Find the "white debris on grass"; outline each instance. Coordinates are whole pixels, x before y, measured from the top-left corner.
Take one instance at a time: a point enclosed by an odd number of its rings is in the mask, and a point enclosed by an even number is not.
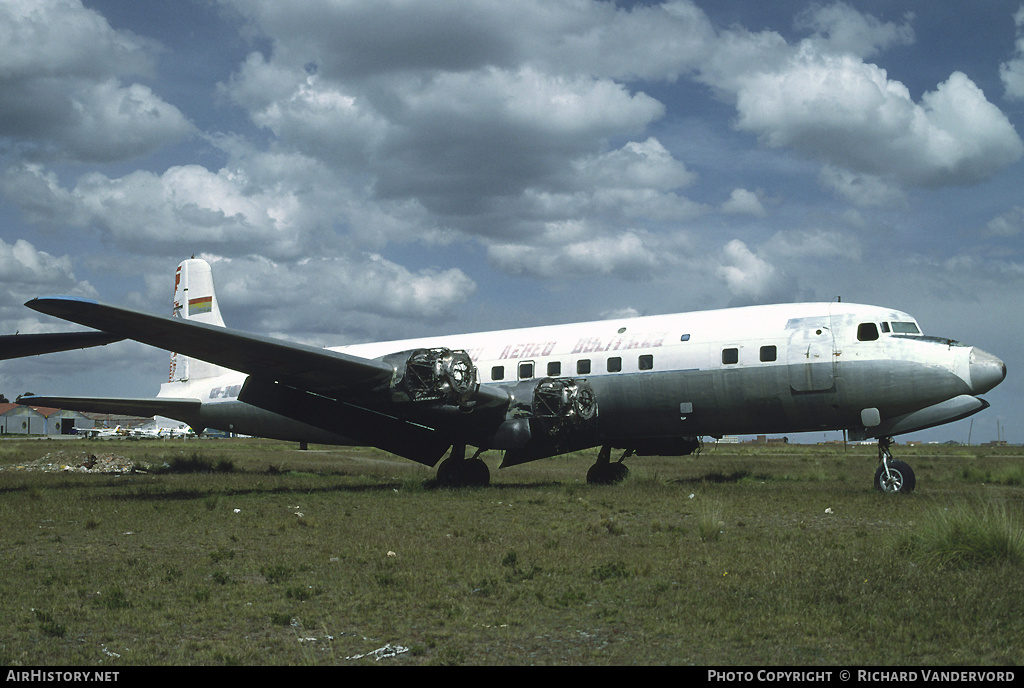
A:
[[[106,452],[69,451],[59,450],[47,454],[39,459],[19,464],[0,466],[0,470],[15,471],[64,472],[99,473],[114,473],[119,474],[140,472],[134,462],[126,457]]]
[[[409,648],[397,645],[392,645],[389,643],[380,648],[367,653],[345,657],[349,660],[354,660],[366,657],[372,657],[376,661],[386,658],[394,657],[404,653],[409,652]]]

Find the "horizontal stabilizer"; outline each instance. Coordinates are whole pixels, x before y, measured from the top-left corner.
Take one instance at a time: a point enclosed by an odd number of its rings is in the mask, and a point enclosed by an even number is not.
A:
[[[89,397],[24,396],[18,399],[18,404],[87,412],[149,417],[158,415],[188,423],[194,427],[199,423],[200,400],[184,398],[135,398]]]
[[[0,360],[12,359],[49,353],[65,351],[99,346],[123,340],[125,337],[104,332],[73,332],[65,333],[22,334],[0,336]]]
[[[364,391],[389,382],[395,369],[389,364],[305,345],[261,336],[176,317],[153,315],[74,297],[46,297],[34,299],[24,304],[36,311],[115,334],[159,348],[189,356],[233,370],[292,385],[305,390],[328,395],[354,389]]]

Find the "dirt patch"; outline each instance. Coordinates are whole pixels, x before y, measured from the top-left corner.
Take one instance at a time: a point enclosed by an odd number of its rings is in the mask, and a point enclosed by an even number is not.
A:
[[[116,474],[136,472],[135,462],[126,457],[106,452],[66,451],[61,450],[48,453],[39,459],[24,463],[0,466],[0,471],[74,472],[87,473],[112,473]]]

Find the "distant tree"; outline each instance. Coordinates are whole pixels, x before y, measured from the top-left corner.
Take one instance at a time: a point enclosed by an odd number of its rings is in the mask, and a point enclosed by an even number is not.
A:
[[[10,403],[6,396],[1,393],[0,394],[0,403]]]

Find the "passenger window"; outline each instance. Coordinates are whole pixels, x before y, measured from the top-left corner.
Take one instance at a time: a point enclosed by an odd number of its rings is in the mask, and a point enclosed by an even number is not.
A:
[[[690,334],[684,334],[680,336],[680,341],[685,342],[690,340]]]
[[[588,359],[582,359],[577,361],[576,372],[581,375],[589,374],[591,371],[591,361]]]
[[[653,355],[648,354],[639,356],[638,362],[638,366],[639,370],[652,370],[654,366],[653,365]]]
[[[519,379],[530,379],[534,377],[534,363],[531,361],[527,361],[519,363]]]
[[[734,364],[738,363],[738,348],[727,348],[722,350],[722,364]]]
[[[547,376],[552,377],[558,377],[561,373],[561,366],[560,362],[556,361],[552,361],[547,364]]]
[[[777,360],[777,347],[774,345],[769,345],[760,347],[760,362],[772,362]]]
[[[876,341],[879,337],[878,329],[875,323],[863,323],[858,326],[858,341]]]
[[[622,369],[622,361],[621,357],[612,357],[607,360],[607,372],[620,372]]]
[[[491,370],[491,381],[504,380],[504,366],[494,366]]]

